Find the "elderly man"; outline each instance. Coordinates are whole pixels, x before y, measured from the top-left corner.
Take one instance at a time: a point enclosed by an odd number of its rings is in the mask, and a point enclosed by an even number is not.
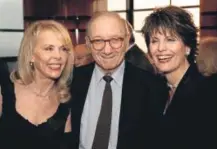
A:
[[[102,12],[93,16],[88,24],[86,42],[88,48],[90,49],[95,62],[85,66],[81,67],[75,69],[71,86],[72,100],[71,114],[72,130],[73,139],[75,148],[84,149],[143,149],[147,146],[148,142],[149,117],[150,101],[154,101],[159,100],[159,98],[165,99],[167,95],[164,91],[164,87],[158,79],[150,73],[139,68],[124,60],[125,54],[127,50],[129,42],[129,38],[125,22],[120,18],[118,14],[111,12]],[[163,110],[163,107],[155,107],[155,110]]]
[[[75,67],[78,67],[89,64],[89,63],[93,62],[93,59],[91,53],[87,48],[85,44],[81,44],[76,46],[75,47]]]

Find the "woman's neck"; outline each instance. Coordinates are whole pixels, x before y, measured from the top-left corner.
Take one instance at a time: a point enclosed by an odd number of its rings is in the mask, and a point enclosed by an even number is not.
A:
[[[54,84],[54,80],[48,79],[35,78],[35,80],[30,84],[28,86],[33,92],[39,96],[48,96],[48,95],[53,88]]]
[[[177,87],[182,78],[186,72],[190,65],[188,62],[186,62],[181,66],[183,67],[180,67],[177,69],[165,75],[168,83],[169,84],[174,87]]]

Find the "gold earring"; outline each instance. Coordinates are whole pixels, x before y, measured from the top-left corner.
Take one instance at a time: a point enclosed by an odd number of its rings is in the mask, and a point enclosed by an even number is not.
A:
[[[34,65],[33,62],[30,62],[30,66],[33,70],[34,69]]]

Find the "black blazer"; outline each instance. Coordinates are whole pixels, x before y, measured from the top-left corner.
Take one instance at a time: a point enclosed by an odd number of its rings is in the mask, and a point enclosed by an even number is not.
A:
[[[7,64],[4,60],[0,59],[0,71],[1,69],[0,74],[0,82],[1,90],[2,94],[5,94],[11,91],[10,88],[11,90],[11,84],[9,70]]]
[[[154,73],[155,71],[152,65],[146,56],[145,52],[141,49],[135,44],[136,45],[134,45],[126,52],[125,56],[125,60],[126,60],[131,63],[135,66],[144,70]]]
[[[158,101],[158,106],[155,106],[155,111],[162,112],[162,107],[160,101],[164,100],[167,96],[163,83],[159,80],[152,74],[136,67],[126,61],[124,76],[122,94],[121,107],[119,125],[119,131],[118,138],[117,149],[144,149],[148,142],[149,114],[150,104],[150,100],[154,101]],[[75,69],[71,87],[72,99],[71,121],[72,127],[72,133],[74,144],[74,148],[78,148],[80,131],[81,119],[83,109],[91,78],[94,67],[94,63]]]
[[[13,90],[12,89],[12,84],[10,80],[10,77],[7,62],[2,59],[0,59],[0,81],[1,91],[2,97],[8,96],[11,95]],[[2,107],[2,113],[5,113],[5,109],[8,109],[6,108],[10,105],[6,104],[3,104]],[[0,126],[1,124],[2,119],[0,116]]]
[[[217,147],[217,73],[215,74],[211,75],[213,76],[206,77],[204,83],[202,87],[201,93],[203,93],[202,98],[204,99],[202,103],[203,105],[203,110],[200,111],[203,111],[202,116],[203,121],[200,123],[203,124],[203,132],[205,137],[203,138],[203,142],[207,143],[204,146],[209,149],[216,149]]]
[[[208,136],[204,136],[204,130],[206,129],[204,123],[204,115],[206,115],[206,110],[203,105],[206,99],[203,98],[203,92],[205,91],[201,90],[203,79],[202,75],[198,71],[195,65],[191,65],[183,77],[178,86],[176,90],[170,105],[167,110],[166,114],[161,116],[160,122],[158,122],[160,130],[156,128],[157,132],[156,136],[159,136],[157,142],[159,142],[155,148],[179,149],[194,149],[203,147],[207,149],[206,137]]]

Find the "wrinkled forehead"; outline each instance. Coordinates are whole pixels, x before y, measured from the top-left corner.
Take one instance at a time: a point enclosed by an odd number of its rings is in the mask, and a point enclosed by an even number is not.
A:
[[[89,32],[90,34],[88,35],[93,36],[109,36],[122,35],[122,36],[126,34],[126,27],[125,23],[119,16],[113,15],[103,15],[105,16],[100,16],[94,20],[93,21],[90,25]]]

